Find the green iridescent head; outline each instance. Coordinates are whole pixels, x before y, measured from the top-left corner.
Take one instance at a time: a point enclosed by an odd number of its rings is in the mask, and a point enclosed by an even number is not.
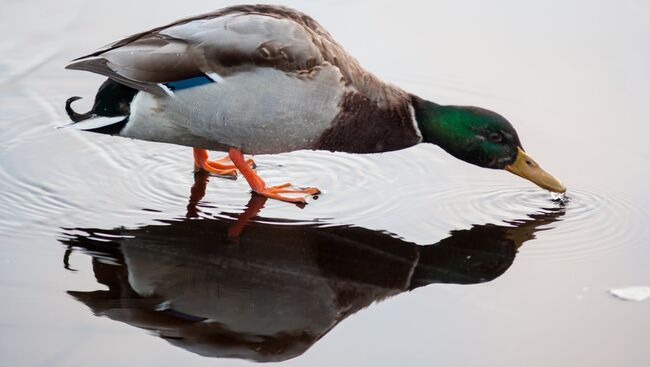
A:
[[[453,156],[466,162],[482,167],[494,169],[504,169],[529,180],[548,190],[558,192],[563,192],[567,190],[562,183],[547,173],[524,151],[517,133],[512,125],[502,116],[494,112],[482,108],[462,106],[444,106],[415,97],[413,102],[417,123],[422,135],[424,142],[436,144]]]

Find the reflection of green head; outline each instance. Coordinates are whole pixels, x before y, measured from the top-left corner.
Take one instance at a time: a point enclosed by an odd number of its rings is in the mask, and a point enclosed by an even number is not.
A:
[[[505,272],[511,265],[519,248],[527,241],[535,238],[536,232],[551,229],[549,225],[560,220],[565,213],[565,208],[562,206],[554,208],[546,208],[534,214],[530,214],[526,219],[507,221],[508,225],[497,225],[493,224],[475,225],[466,230],[452,230],[450,236],[432,245],[419,246],[418,263],[414,269],[411,278],[410,290],[435,283],[471,284],[491,281]]]
[[[518,149],[521,145],[517,133],[509,122],[499,114],[478,107],[450,106],[443,106],[414,97],[414,106],[417,122],[425,142],[436,144],[455,157],[469,163],[486,168],[502,169],[511,164],[517,159]]]

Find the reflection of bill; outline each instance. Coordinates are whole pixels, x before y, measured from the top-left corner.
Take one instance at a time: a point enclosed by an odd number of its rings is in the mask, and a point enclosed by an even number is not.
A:
[[[275,225],[211,219],[172,221],[131,230],[78,229],[89,234],[69,236],[64,242],[70,250],[78,249],[92,256],[94,276],[109,289],[91,292],[68,291],[73,297],[89,306],[96,314],[152,331],[172,344],[205,356],[242,358],[260,361],[281,361],[300,355],[342,320],[378,300],[433,283],[471,284],[489,281],[503,274],[513,262],[517,249],[544,225],[557,221],[564,212],[560,209],[548,209],[524,219],[511,222],[510,226],[489,224],[451,232],[450,236],[433,245],[421,246],[394,237],[386,233],[355,227],[337,227],[321,228],[306,226]],[[264,205],[265,198],[254,196],[242,218],[250,218]]]

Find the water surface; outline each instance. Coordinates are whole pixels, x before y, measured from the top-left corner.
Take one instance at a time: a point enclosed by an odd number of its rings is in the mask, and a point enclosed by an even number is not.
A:
[[[179,5],[148,1],[97,3],[67,0],[57,2],[5,3],[0,31],[14,36],[0,40],[0,250],[0,360],[3,365],[249,365],[267,360],[302,366],[361,365],[546,365],[646,366],[650,321],[649,302],[626,302],[609,295],[608,289],[650,285],[648,190],[647,100],[650,95],[650,7],[644,1],[545,3],[501,1],[496,4],[443,2],[286,2],[315,16],[366,68],[408,90],[438,102],[482,106],[500,112],[515,124],[526,150],[569,187],[569,199],[564,202],[510,174],[477,168],[456,160],[434,146],[421,145],[402,151],[376,155],[306,152],[256,157],[259,173],[271,184],[290,182],[322,188],[323,194],[303,208],[250,195],[246,182],[193,174],[191,149],[54,128],[65,123],[63,103],[70,95],[84,95],[79,107],[88,106],[101,78],[90,74],[63,70],[66,61],[122,36],[176,19],[234,3],[189,1]]]

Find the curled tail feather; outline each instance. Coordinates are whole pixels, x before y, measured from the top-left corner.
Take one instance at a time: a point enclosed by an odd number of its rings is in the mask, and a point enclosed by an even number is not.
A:
[[[78,113],[72,109],[71,104],[76,101],[83,98],[78,96],[73,96],[68,99],[65,104],[65,109],[70,119],[74,122],[79,122],[90,118],[94,116],[94,108],[85,113]]]
[[[65,110],[69,117],[73,122],[71,127],[82,130],[113,135],[118,134],[127,124],[130,113],[130,105],[133,99],[138,92],[137,90],[121,84],[109,78],[100,87],[95,97],[94,104],[90,111],[83,113],[76,112],[72,107],[72,103],[82,98],[78,96],[70,97],[65,104]]]

